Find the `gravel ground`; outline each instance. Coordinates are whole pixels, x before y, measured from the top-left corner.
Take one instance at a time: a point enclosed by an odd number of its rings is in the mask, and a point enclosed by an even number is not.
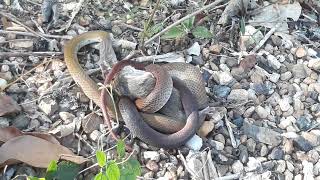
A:
[[[134,144],[135,154],[142,166],[142,179],[217,179],[221,177],[228,179],[272,179],[299,180],[320,179],[319,147],[320,143],[320,87],[319,14],[320,6],[316,2],[300,1],[302,11],[297,21],[288,21],[288,36],[273,33],[258,50],[250,56],[244,55],[243,61],[239,62],[239,52],[249,51],[256,45],[240,33],[240,20],[235,20],[235,26],[217,24],[224,9],[210,10],[197,16],[197,22],[211,31],[215,37],[203,39],[195,37],[190,33],[183,38],[174,40],[163,40],[146,45],[145,56],[173,52],[184,52],[187,61],[200,68],[206,83],[206,90],[210,98],[211,106],[214,110],[208,117],[193,140],[188,146],[173,150],[152,147],[138,140]],[[47,42],[31,36],[17,36],[13,33],[0,33],[0,51],[20,53],[25,52],[56,52],[55,56],[48,57],[33,55],[16,57],[0,56],[0,87],[4,87],[11,82],[14,82],[3,92],[15,100],[21,109],[14,115],[0,117],[0,127],[13,126],[25,131],[49,132],[62,125],[75,124],[74,128],[66,132],[59,131],[56,135],[61,137],[62,144],[83,156],[91,156],[98,144],[98,139],[106,131],[99,108],[95,107],[68,75],[61,53],[66,38],[54,38]],[[51,34],[72,36],[88,31],[97,29],[111,31],[116,39],[122,39],[134,44],[140,41],[141,29],[152,11],[150,5],[155,6],[155,2],[141,1],[104,1],[90,2],[80,10],[66,32],[56,32],[66,24],[71,15],[64,12],[45,34]],[[162,2],[154,17],[154,23],[166,22],[164,27],[194,11],[194,7],[202,6],[202,1],[182,1]],[[37,27],[47,28],[40,16],[41,1],[20,2],[22,10],[16,5],[8,7],[0,0],[0,11],[13,13],[20,21],[38,31]],[[20,174],[37,175],[43,173],[43,169],[35,168],[22,163],[7,167],[6,173],[0,172],[1,177],[13,177]],[[99,69],[99,54],[92,47],[85,47],[79,56],[85,69]],[[93,168],[80,175],[79,179],[90,179],[98,170]],[[126,57],[131,50],[116,48],[118,59]],[[111,147],[116,143],[109,137],[104,140],[105,148]],[[98,70],[91,75],[98,83],[103,80]],[[256,39],[261,40],[269,30],[255,29],[262,35]],[[7,26],[4,19],[0,25],[1,29]],[[25,73],[33,67],[37,67],[30,73]],[[260,6],[267,6],[267,0]],[[247,25],[246,32],[252,27]],[[253,15],[248,12],[248,18]],[[16,25],[13,30],[19,30]],[[13,81],[20,77],[20,81]],[[42,65],[36,65],[48,61]],[[20,41],[15,39],[25,39]]]

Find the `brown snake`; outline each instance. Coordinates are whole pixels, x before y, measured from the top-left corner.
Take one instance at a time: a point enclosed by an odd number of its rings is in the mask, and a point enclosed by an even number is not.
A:
[[[201,109],[207,104],[207,99],[201,75],[198,69],[190,64],[180,63],[174,63],[160,66],[168,71],[174,82],[175,88],[179,90],[186,116],[188,116],[187,123],[175,120],[174,118],[156,113],[150,113],[138,112],[136,108],[132,102],[126,98],[121,98],[119,102],[119,107],[116,111],[119,112],[129,128],[138,137],[143,140],[154,145],[164,147],[174,147],[179,146],[191,137],[195,132],[199,125],[198,118],[198,113],[195,113],[195,109],[198,110],[197,103]],[[75,37],[66,43],[64,47],[64,57],[69,72],[75,81],[82,89],[84,93],[100,107],[102,107],[102,102],[100,98],[101,93],[97,85],[84,71],[79,64],[77,56],[77,51],[82,47],[88,44],[96,42],[100,42],[109,36],[108,32],[100,31],[91,31]],[[105,95],[105,100],[108,110],[113,117],[116,112],[112,103],[112,99],[109,95]],[[154,128],[161,132],[174,133],[169,135],[160,133],[151,129]],[[193,102],[192,98],[190,99],[194,94],[196,101]],[[180,143],[167,141],[175,141],[180,140]],[[150,138],[155,138],[158,140],[150,140]],[[180,75],[185,73],[186,71],[187,75]],[[166,89],[157,89],[161,91]],[[189,88],[185,88],[184,84]],[[146,122],[144,124],[142,118]],[[187,90],[190,89],[191,93]],[[182,79],[184,83],[182,83],[181,82]],[[129,122],[128,119],[132,119]]]

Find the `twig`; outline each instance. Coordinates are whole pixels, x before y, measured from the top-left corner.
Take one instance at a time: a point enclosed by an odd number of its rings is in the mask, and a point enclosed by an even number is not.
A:
[[[187,163],[186,159],[185,158],[180,151],[179,149],[178,151],[180,159],[189,173],[194,177],[201,178],[197,175],[199,174],[195,172],[191,169],[190,168]]]
[[[152,20],[154,16],[155,12],[158,8],[160,3],[160,0],[157,0],[156,4],[153,10],[152,11],[152,12],[147,22],[147,23],[144,28],[142,38],[142,47],[144,47],[146,33],[148,30],[150,26]]]
[[[40,6],[41,8],[41,4],[34,2],[31,0],[25,0],[28,2],[34,5]]]
[[[149,44],[151,42],[155,39],[162,35],[175,26],[192,17],[195,16],[200,13],[210,8],[217,9],[226,5],[222,5],[218,6],[217,5],[221,3],[227,1],[225,0],[218,0],[214,2],[206,6],[205,6],[198,10],[180,19],[172,24],[168,26],[160,32],[155,35],[145,42],[145,44]],[[218,7],[212,8],[215,6],[217,6]]]
[[[120,23],[117,25],[122,26],[123,26],[136,31],[142,32],[143,30],[143,29],[136,27],[135,26],[124,23]]]
[[[239,179],[241,175],[241,173],[239,173],[237,174],[228,175],[221,177],[217,178],[217,180],[228,180]]]
[[[206,151],[202,151],[204,152],[201,152],[201,160],[203,164],[203,170],[204,176],[204,180],[209,180],[209,172],[207,162],[208,164],[207,159],[207,155]]]
[[[26,36],[39,37],[33,33],[28,32],[14,31],[0,30],[0,34],[11,34],[9,33],[20,35]],[[68,39],[66,40],[72,39],[72,36],[66,36],[54,35],[44,34],[40,34],[43,36],[48,38],[63,39]]]
[[[279,26],[280,28],[281,23],[277,23],[276,26],[271,29],[270,30],[265,36],[254,48],[250,53],[254,53],[258,51],[256,50],[259,50],[270,37],[277,29]]]
[[[231,141],[231,143],[233,147],[233,148],[237,148],[238,146],[238,144],[236,140],[235,139],[232,128],[231,129],[230,122],[228,120],[226,114],[225,116],[225,122],[227,129],[228,130]]]
[[[16,17],[10,14],[0,11],[0,15],[7,17],[7,18],[16,23],[20,25],[25,28],[25,29],[29,31],[37,36],[42,37],[44,39],[49,41],[50,40],[41,34],[43,33],[40,33],[36,32],[27,26],[22,23],[23,22],[18,21]]]
[[[56,31],[59,32],[60,32],[64,30],[67,31],[71,25],[71,24],[75,17],[77,15],[81,8],[83,3],[86,1],[84,0],[80,0],[76,7],[75,8],[72,13],[72,15],[67,24],[67,25]]]
[[[217,179],[219,177],[214,164],[212,160],[211,149],[209,149],[208,154],[208,165],[209,171],[210,175],[209,173],[211,179]]]
[[[59,56],[64,54],[61,52],[0,52],[0,59],[5,58],[12,57],[16,57],[33,56]]]
[[[2,90],[4,90],[11,86],[13,84],[22,79],[22,77],[27,76],[25,75],[29,74],[36,69],[41,66],[51,62],[54,60],[52,59],[48,60],[50,61],[45,61],[39,64],[33,68],[26,72],[21,75],[16,79],[3,88]]]
[[[7,63],[3,62],[5,63],[0,63],[0,65],[4,65],[13,66],[17,66],[18,65],[30,67],[30,66],[34,66],[35,65],[28,63],[30,64],[24,63]]]

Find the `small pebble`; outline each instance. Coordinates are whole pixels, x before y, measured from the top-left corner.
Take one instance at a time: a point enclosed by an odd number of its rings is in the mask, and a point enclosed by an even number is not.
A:
[[[236,161],[232,164],[232,172],[236,174],[239,173],[243,172],[244,168],[243,164],[238,160]]]
[[[269,155],[268,158],[274,160],[280,160],[284,158],[284,152],[280,147],[277,147],[273,148],[273,149]]]
[[[307,52],[305,48],[301,47],[297,48],[297,49],[295,53],[296,57],[301,58],[307,55]]]
[[[249,97],[248,98],[249,94],[248,91],[244,89],[235,89],[231,91],[227,98],[228,101],[231,102],[235,102],[233,103],[238,104],[242,103],[247,102]]]
[[[160,156],[159,152],[155,151],[147,151],[143,152],[143,154],[144,159],[148,160],[146,159],[148,159],[152,160],[156,162],[159,162],[160,160]]]
[[[146,167],[150,170],[154,172],[157,172],[159,170],[159,166],[155,161],[151,160],[150,160],[146,163]]]
[[[282,111],[288,111],[290,108],[290,102],[289,98],[284,98],[279,100],[279,105]]]
[[[214,128],[214,122],[212,121],[204,121],[199,130],[198,131],[199,136],[204,137],[206,137]]]
[[[255,111],[260,118],[263,119],[267,118],[268,114],[269,115],[268,111],[264,110],[266,109],[264,108],[263,107],[259,105],[259,107],[258,105],[255,109]]]

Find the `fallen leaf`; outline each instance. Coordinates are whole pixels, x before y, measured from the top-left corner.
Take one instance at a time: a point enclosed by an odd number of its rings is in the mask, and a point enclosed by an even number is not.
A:
[[[43,139],[34,136],[26,135],[22,135],[24,136],[19,136],[11,139],[3,144],[0,148],[0,168],[6,165],[13,164],[19,162],[23,162],[34,167],[45,168],[49,165],[52,160],[58,161],[59,159],[70,160],[75,163],[80,164],[88,160],[83,157],[74,155],[72,151],[62,145],[54,144]]]
[[[9,114],[18,112],[22,109],[21,108],[17,103],[17,102],[13,100],[10,96],[3,95],[1,96],[0,94],[0,116],[8,115]]]
[[[260,12],[253,16],[252,20],[249,20],[249,24],[253,25],[254,26],[263,26],[269,28],[273,28],[278,23],[282,21],[282,23],[280,27],[275,31],[280,32],[284,31],[288,33],[288,29],[287,18],[291,18],[293,21],[297,21],[299,18],[301,14],[302,10],[302,8],[298,2],[294,2],[296,3],[288,4],[275,4],[267,6],[261,9]]]
[[[58,137],[61,138],[69,135],[73,133],[74,132],[78,131],[81,125],[81,121],[79,118],[75,118],[72,120],[74,121],[68,124],[65,124],[61,125],[54,129],[48,132],[54,134]]]
[[[23,132],[18,129],[15,127],[7,127],[3,128],[0,128],[0,142],[6,142],[15,137],[25,135],[29,135],[34,136],[40,138],[41,138],[55,144],[60,144],[58,140],[54,137],[51,135],[47,133],[31,132]]]

